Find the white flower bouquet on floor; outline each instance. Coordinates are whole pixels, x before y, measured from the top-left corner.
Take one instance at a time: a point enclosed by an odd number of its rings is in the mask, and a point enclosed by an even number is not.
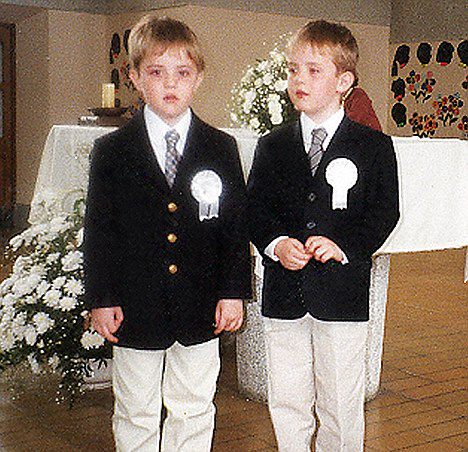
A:
[[[256,64],[248,67],[246,72],[239,83],[235,85],[232,91],[231,106],[231,118],[233,125],[247,128],[259,135],[264,135],[277,126],[297,117],[297,114],[289,98],[287,91],[287,77],[288,73],[286,55],[276,48],[269,53],[269,58],[257,60]]]
[[[34,373],[51,371],[59,374],[61,399],[66,397],[71,405],[81,391],[85,378],[91,375],[90,362],[97,359],[105,366],[105,358],[110,358],[110,349],[95,331],[88,329],[87,314],[84,303],[83,268],[83,258],[81,249],[83,237],[82,220],[83,200],[79,200],[75,205],[74,212],[67,216],[58,216],[45,223],[32,226],[20,234],[12,238],[7,249],[7,261],[12,263],[11,273],[0,284],[0,371],[28,363]]]

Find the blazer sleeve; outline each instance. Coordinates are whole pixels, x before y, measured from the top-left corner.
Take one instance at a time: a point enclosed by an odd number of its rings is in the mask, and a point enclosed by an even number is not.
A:
[[[365,207],[359,220],[349,225],[349,227],[336,232],[336,237],[332,237],[344,251],[350,261],[355,258],[367,258],[377,251],[387,238],[396,225],[400,216],[397,165],[393,144],[390,136],[379,134],[381,138],[374,146],[375,150],[373,162],[368,170],[369,178],[368,187],[365,193]],[[375,142],[375,137],[370,141]]]
[[[222,238],[220,242],[220,254],[221,262],[220,275],[218,279],[218,299],[233,298],[248,299],[252,297],[251,265],[248,232],[246,221],[246,189],[236,141],[233,137],[228,137],[228,141],[224,147],[226,152],[226,173],[230,175],[225,188],[227,192],[226,203],[223,209],[223,217]]]
[[[118,238],[115,214],[115,205],[114,200],[115,194],[114,167],[108,140],[101,139],[96,142],[91,154],[91,159],[84,225],[84,263],[85,299],[88,308],[116,306],[120,304],[113,294],[113,288],[115,287],[114,278],[118,277]]]
[[[247,215],[250,235],[252,241],[260,253],[264,256],[264,250],[274,239],[280,236],[288,236],[289,234],[280,216],[278,216],[274,208],[276,204],[274,191],[272,189],[271,184],[277,169],[270,155],[270,149],[264,139],[260,139],[256,148],[247,186],[248,198],[248,211]]]

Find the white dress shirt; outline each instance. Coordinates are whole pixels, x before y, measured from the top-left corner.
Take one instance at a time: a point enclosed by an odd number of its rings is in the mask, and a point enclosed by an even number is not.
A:
[[[339,110],[320,124],[315,123],[312,119],[302,112],[300,118],[300,123],[303,137],[304,149],[308,150],[310,147],[312,139],[312,131],[317,128],[325,128],[327,135],[322,145],[325,152],[331,140],[344,117],[345,114],[343,106]],[[264,253],[274,261],[278,261],[279,259],[274,252],[275,247],[279,241],[289,238],[288,236],[280,236],[276,238],[265,248]],[[348,261],[345,255],[344,256],[343,264],[347,263]]]
[[[170,126],[165,122],[147,105],[144,106],[144,118],[150,141],[158,162],[164,174],[165,169],[166,155],[167,146],[165,138],[165,134],[170,130],[176,130],[180,137],[176,145],[177,151],[182,157],[192,117],[192,113],[189,108],[174,126]]]

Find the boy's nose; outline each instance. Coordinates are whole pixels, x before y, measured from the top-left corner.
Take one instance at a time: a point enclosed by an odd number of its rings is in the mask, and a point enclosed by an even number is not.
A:
[[[172,75],[167,75],[164,80],[164,83],[166,88],[173,87],[176,85],[176,78]]]

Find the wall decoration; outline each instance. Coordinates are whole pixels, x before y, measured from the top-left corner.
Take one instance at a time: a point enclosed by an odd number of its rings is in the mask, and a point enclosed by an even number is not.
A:
[[[394,121],[397,127],[404,127],[407,123],[407,119],[406,112],[407,114],[407,109],[405,105],[401,103],[398,103],[393,105],[391,113],[392,118]]]
[[[466,79],[462,82],[462,86],[466,91],[468,88],[468,74],[465,78]]]
[[[410,50],[409,46],[405,45],[401,45],[396,49],[395,53],[392,66],[392,76],[397,76],[398,74],[398,70],[405,67],[407,64],[409,60],[409,54]]]
[[[423,76],[413,70],[409,72],[409,76],[406,78],[406,82],[408,85],[408,89],[411,95],[413,95],[416,101],[419,102],[419,100],[422,96],[422,102],[424,102],[431,98],[433,89],[433,87],[436,83],[436,81],[433,77],[432,71],[428,71],[423,81]]]
[[[409,61],[410,55],[410,49],[408,45],[400,45],[396,51],[394,61],[398,63],[400,68],[404,68]]]
[[[460,109],[464,104],[459,92],[457,92],[447,97],[443,97],[440,95],[437,96],[437,100],[433,101],[433,105],[437,119],[442,122],[443,126],[449,126],[456,122],[460,113]]]
[[[437,51],[436,60],[441,66],[446,66],[450,64],[452,60],[454,51],[455,49],[453,45],[451,43],[444,41],[439,46]]]
[[[128,48],[128,41],[131,30],[130,29],[126,29],[124,33],[123,38],[124,47],[127,54],[128,54],[129,49]]]
[[[116,90],[116,103],[122,106],[129,107],[128,114],[133,114],[141,107],[141,99],[139,99],[138,93],[130,78],[130,64],[128,54],[128,41],[130,33],[130,29],[126,29],[123,33],[114,32],[111,38],[110,57],[110,79],[115,84]]]
[[[468,139],[468,116],[466,115],[464,116],[463,116],[457,126],[457,127],[462,133],[464,138],[467,139]]]
[[[432,57],[432,47],[429,43],[425,42],[418,45],[416,56],[419,61],[423,66],[427,66],[429,63]]]
[[[113,64],[115,59],[119,56],[120,52],[120,37],[118,33],[114,33],[111,40],[111,46],[109,52],[109,58],[110,64]]]
[[[393,92],[394,96],[395,99],[400,102],[405,96],[405,81],[400,77],[392,82],[391,91]]]
[[[416,135],[421,138],[425,138],[433,136],[438,126],[436,119],[434,114],[426,115],[422,116],[415,111],[409,121],[409,123],[412,127],[413,135]]]
[[[457,53],[459,57],[460,61],[460,65],[465,68],[468,66],[468,40],[464,40],[458,45],[457,49]]]
[[[468,115],[468,110],[466,98],[468,90],[468,39],[456,41],[400,43],[394,45],[390,53],[392,59],[391,74],[389,85],[389,121],[387,125],[388,133],[397,136],[440,137],[450,137],[467,139]]]
[[[120,81],[119,72],[118,70],[114,68],[111,72],[111,82],[114,83],[116,91],[117,90],[119,90],[120,86]]]

